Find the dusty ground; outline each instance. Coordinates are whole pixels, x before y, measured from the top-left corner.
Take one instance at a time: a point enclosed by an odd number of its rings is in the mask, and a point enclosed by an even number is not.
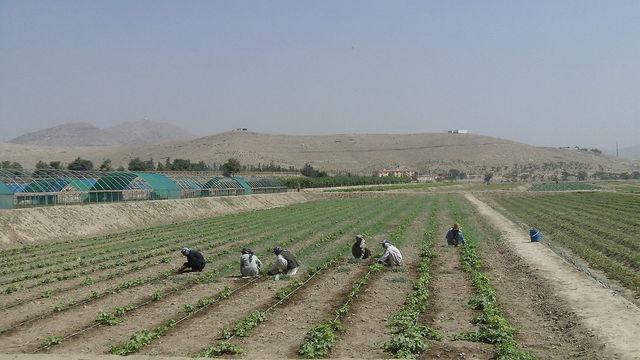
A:
[[[597,358],[640,358],[640,342],[637,337],[640,332],[640,309],[636,306],[578,270],[541,243],[532,243],[528,241],[528,234],[489,206],[479,200],[470,193],[465,196],[490,223],[500,230],[509,247],[530,266],[524,270],[535,273],[540,277],[546,280],[553,293],[570,309],[569,313],[562,312],[551,317],[571,317],[573,313],[577,315],[576,319],[604,343],[604,347],[598,355],[593,356]],[[564,325],[569,330],[572,326],[568,325],[571,320]],[[551,331],[560,332],[557,326]]]

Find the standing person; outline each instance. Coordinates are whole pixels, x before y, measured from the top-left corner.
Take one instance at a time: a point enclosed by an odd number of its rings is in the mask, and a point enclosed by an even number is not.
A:
[[[455,223],[452,228],[450,228],[446,235],[447,243],[448,245],[452,245],[456,247],[460,244],[464,244],[466,243],[464,239],[464,237],[459,224]]]
[[[298,272],[299,264],[293,255],[287,250],[283,249],[280,247],[275,247],[273,251],[277,257],[273,267],[268,273],[270,275],[274,275],[284,273],[287,275],[294,275]]]
[[[240,260],[240,271],[243,277],[250,277],[258,275],[262,267],[262,262],[254,254],[248,247],[244,247],[241,252],[242,254]]]
[[[357,235],[356,238],[356,242],[353,244],[352,249],[352,253],[355,259],[356,258],[363,259],[367,259],[371,254],[370,250],[366,247],[366,243],[363,237],[363,235]]]
[[[386,266],[403,266],[403,261],[402,256],[399,250],[389,242],[386,238],[381,244],[385,250],[382,256],[378,261]]]
[[[186,272],[196,272],[194,271],[200,272],[204,269],[206,262],[204,256],[199,252],[195,250],[191,250],[185,247],[180,250],[182,254],[187,257],[187,261],[178,269],[178,273],[185,272],[186,267],[192,269]]]

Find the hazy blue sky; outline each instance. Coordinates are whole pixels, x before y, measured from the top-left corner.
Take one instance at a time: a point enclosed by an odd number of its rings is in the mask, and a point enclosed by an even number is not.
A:
[[[617,139],[622,147],[640,143],[640,1],[512,1],[233,1],[23,1],[0,0],[0,142],[25,133],[69,122],[88,122],[102,128],[142,118],[177,124],[197,135],[208,135],[240,127],[267,133],[301,134],[438,132],[456,128],[537,145],[575,145],[613,149]]]

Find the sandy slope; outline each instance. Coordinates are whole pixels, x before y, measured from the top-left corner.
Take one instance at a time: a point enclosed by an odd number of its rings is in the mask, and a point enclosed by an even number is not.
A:
[[[640,359],[640,342],[638,337],[640,333],[640,309],[576,269],[542,244],[528,242],[529,235],[512,222],[471,194],[466,194],[466,198],[474,205],[483,216],[500,230],[506,240],[526,261],[532,265],[539,275],[549,279],[557,294],[566,300],[569,305],[582,319],[584,324],[592,329],[605,343],[605,351],[610,358],[629,359]]]
[[[128,161],[135,157],[145,160],[150,158],[163,162],[167,157],[189,159],[193,162],[203,161],[208,164],[222,164],[232,157],[247,165],[270,164],[301,168],[308,162],[315,167],[330,171],[346,171],[354,173],[368,173],[385,168],[413,168],[422,172],[447,171],[454,168],[473,173],[483,173],[496,167],[513,169],[514,165],[553,163],[564,162],[565,170],[572,171],[584,168],[596,171],[631,171],[640,168],[640,162],[582,151],[536,147],[499,138],[469,134],[422,133],[418,134],[343,134],[316,136],[275,135],[249,132],[227,132],[190,140],[173,141],[115,146],[54,147],[0,143],[0,160],[18,161],[26,168],[33,168],[38,160],[70,162],[79,156],[92,161],[97,167],[107,158],[112,160],[113,167],[128,166]]]
[[[114,232],[226,214],[289,205],[307,200],[313,195],[303,192],[289,192],[278,194],[266,194],[169,200],[126,202],[76,206],[60,206],[40,208],[5,210],[0,212],[0,249],[26,245],[45,241],[66,240],[81,237],[87,237]]]

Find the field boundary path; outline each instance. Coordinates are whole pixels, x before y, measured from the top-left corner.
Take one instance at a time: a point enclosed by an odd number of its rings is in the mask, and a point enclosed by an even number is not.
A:
[[[640,309],[630,302],[580,271],[542,244],[529,242],[529,234],[497,211],[468,192],[464,197],[477,208],[478,212],[499,230],[505,238],[505,243],[509,245],[541,276],[549,280],[552,287],[558,296],[567,301],[567,305],[581,318],[585,326],[593,330],[605,344],[604,350],[608,358],[625,359],[640,359],[640,342],[637,337],[640,332]]]

